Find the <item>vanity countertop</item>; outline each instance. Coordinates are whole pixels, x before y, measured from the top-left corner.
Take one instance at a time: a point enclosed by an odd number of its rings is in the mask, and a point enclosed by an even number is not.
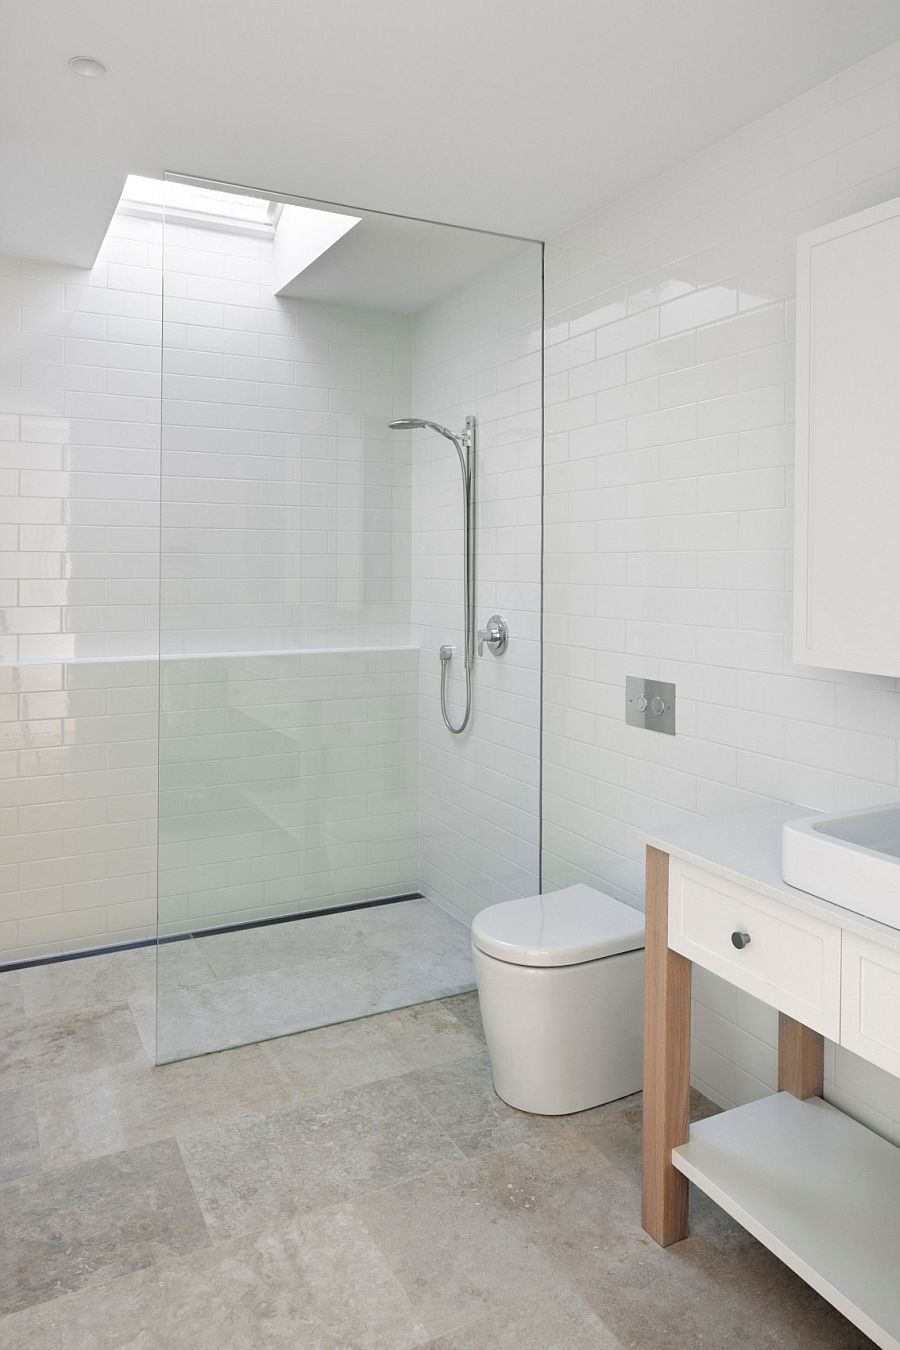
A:
[[[880,923],[787,884],[781,876],[782,826],[788,821],[813,817],[820,813],[799,805],[783,804],[748,812],[713,816],[687,826],[677,825],[639,834],[646,844],[714,874],[744,885],[767,897],[900,951],[900,929]]]

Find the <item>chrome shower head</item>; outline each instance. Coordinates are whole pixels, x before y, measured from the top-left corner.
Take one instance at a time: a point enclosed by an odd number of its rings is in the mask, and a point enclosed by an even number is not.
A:
[[[464,484],[468,481],[469,468],[466,455],[474,445],[473,436],[474,418],[466,418],[466,429],[459,435],[442,425],[428,419],[404,418],[392,420],[388,424],[388,428],[394,430],[429,429],[454,443],[458,455]]]
[[[392,420],[388,425],[389,429],[396,430],[430,429],[445,437],[454,441],[458,441],[458,437],[446,427],[426,419],[410,418]]]

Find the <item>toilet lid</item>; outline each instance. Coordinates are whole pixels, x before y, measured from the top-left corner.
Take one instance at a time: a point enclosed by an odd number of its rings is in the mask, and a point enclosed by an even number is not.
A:
[[[644,944],[644,916],[640,911],[586,885],[579,884],[558,891],[498,903],[481,911],[472,922],[473,945],[484,953],[503,961],[524,966],[547,967],[577,964],[642,948]]]

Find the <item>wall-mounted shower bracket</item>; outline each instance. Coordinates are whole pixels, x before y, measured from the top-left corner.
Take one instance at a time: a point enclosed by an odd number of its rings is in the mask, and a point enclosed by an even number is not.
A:
[[[464,636],[465,710],[458,724],[453,722],[447,708],[447,674],[454,654],[451,644],[443,644],[440,649],[441,675],[440,697],[442,717],[447,728],[454,735],[461,734],[469,724],[472,710],[472,669],[474,658],[475,636],[474,602],[475,588],[475,536],[476,420],[474,415],[467,415],[464,430],[458,434],[429,419],[413,418],[395,419],[388,423],[390,430],[431,430],[454,444],[459,460],[462,484],[464,537],[463,550],[464,584],[463,592]]]

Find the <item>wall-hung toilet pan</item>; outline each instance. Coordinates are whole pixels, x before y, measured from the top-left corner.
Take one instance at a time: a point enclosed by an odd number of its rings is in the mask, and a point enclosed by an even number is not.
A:
[[[566,1114],[584,1110],[638,1091],[642,1081],[644,920],[642,913],[584,884],[558,891],[499,903],[479,912],[472,925],[473,954],[481,1010],[496,1092],[505,1102],[521,1110],[539,1114]]]

